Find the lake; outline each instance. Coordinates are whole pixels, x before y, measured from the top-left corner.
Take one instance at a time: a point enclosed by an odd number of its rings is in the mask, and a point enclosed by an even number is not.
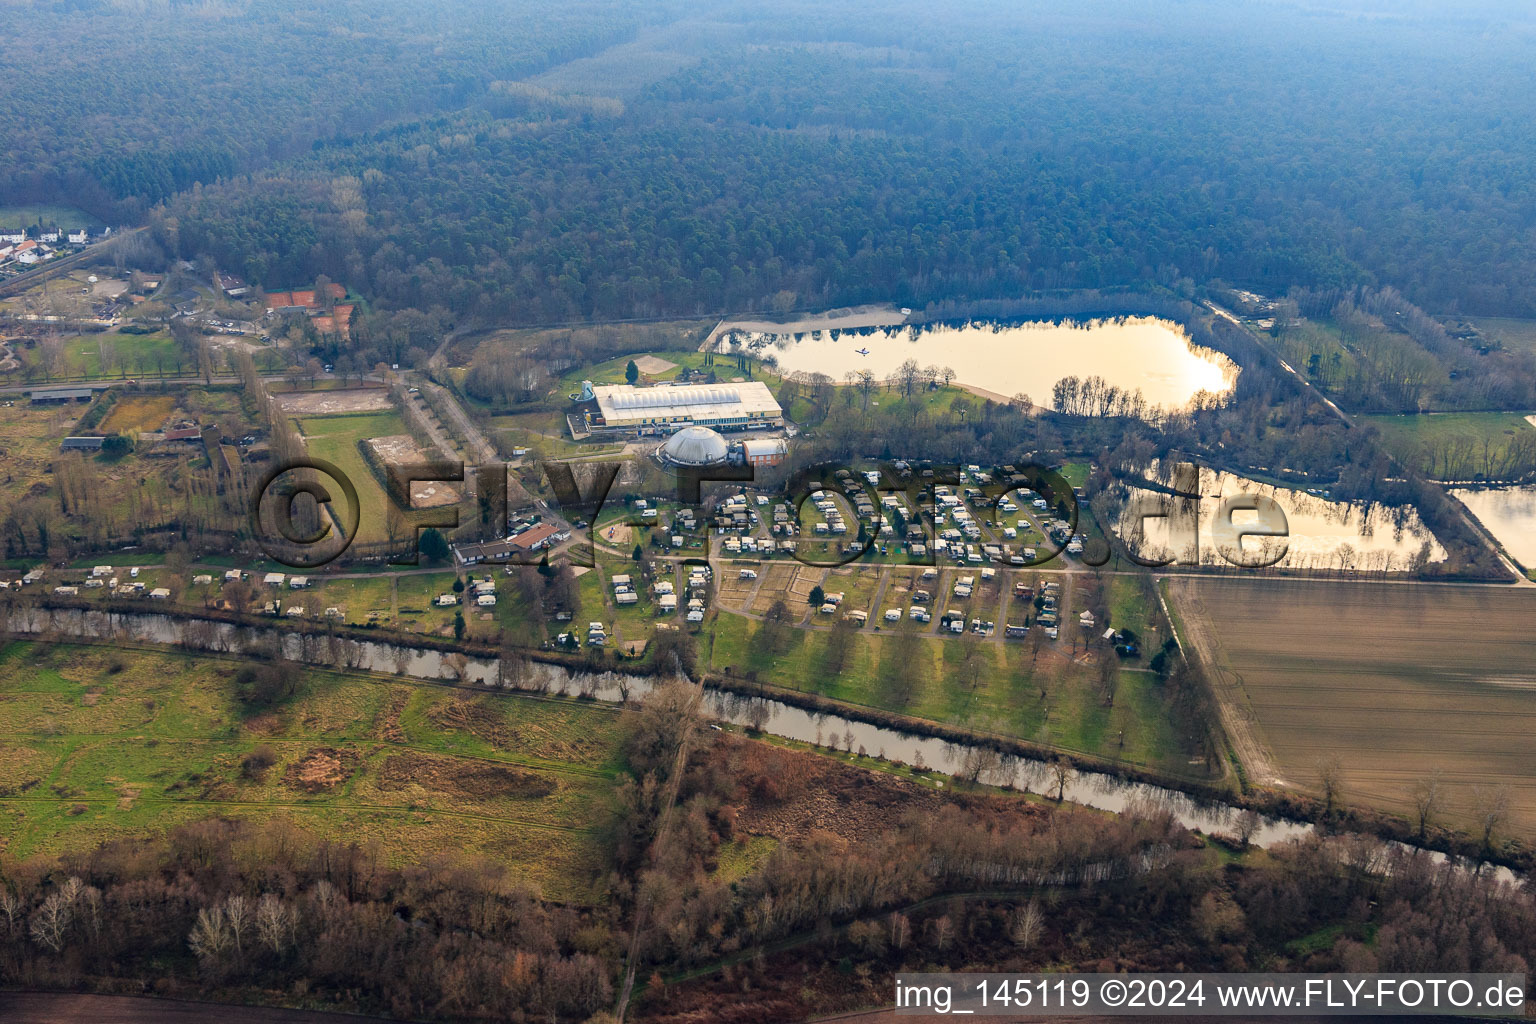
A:
[[[1273,499],[1284,510],[1288,532],[1285,556],[1277,563],[1281,568],[1410,572],[1421,557],[1427,564],[1446,560],[1447,554],[1412,506],[1388,506],[1377,503],[1335,501],[1300,490],[1274,486],[1229,473],[1200,469],[1199,562],[1203,565],[1229,565],[1217,549],[1212,528],[1221,499],[1248,492]],[[1168,519],[1147,518],[1141,540],[1126,536],[1134,527],[1127,523],[1118,524],[1116,532],[1133,550],[1144,553],[1169,550]],[[1232,521],[1240,527],[1257,519],[1255,513],[1238,511]],[[1245,550],[1258,550],[1263,538],[1247,538],[1242,543]]]
[[[1467,507],[1513,558],[1528,570],[1536,568],[1536,485],[1474,489],[1454,489],[1449,492]]]
[[[1170,410],[1185,408],[1197,393],[1225,394],[1231,390],[1239,368],[1221,353],[1194,346],[1180,325],[1149,316],[1086,321],[1005,323],[985,322],[817,331],[797,334],[734,331],[721,336],[718,351],[728,352],[739,346],[775,358],[781,371],[825,374],[841,384],[847,374],[868,370],[881,380],[894,377],[905,360],[914,359],[921,366],[951,367],[956,381],[974,392],[1004,401],[1019,393],[1027,394],[1036,405],[1050,406],[1053,384],[1066,376],[1097,376],[1126,391],[1140,391],[1148,404]]]

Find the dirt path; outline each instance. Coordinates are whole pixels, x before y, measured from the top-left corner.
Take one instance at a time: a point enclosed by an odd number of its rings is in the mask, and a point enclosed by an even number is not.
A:
[[[691,740],[697,725],[697,718],[691,715],[683,728],[667,785],[666,797],[660,813],[651,850],[653,856],[668,841],[677,798]],[[634,918],[633,928],[628,947],[624,977],[618,997],[615,1014],[619,1024],[623,1024],[631,997],[639,961],[639,946],[649,906],[643,898],[638,898]],[[692,700],[692,707],[696,712],[703,700],[704,692],[702,682],[694,683],[689,680],[695,691]]]
[[[451,421],[449,425],[464,441],[468,453],[477,465],[490,465],[499,461],[495,448],[469,418],[452,394],[446,389],[430,381],[422,380],[421,387],[440,400],[441,406],[448,414]]]
[[[12,1024],[213,1024],[356,1024],[384,1019],[353,1015],[268,1007],[255,1007],[141,997],[61,993],[0,993],[0,1019]]]
[[[1258,721],[1252,710],[1241,675],[1228,664],[1217,639],[1212,632],[1194,582],[1187,579],[1169,579],[1169,597],[1178,603],[1187,646],[1186,654],[1205,672],[1216,700],[1221,725],[1250,783],[1265,786],[1286,786],[1291,784],[1279,773],[1274,757],[1261,740]]]
[[[406,399],[420,419],[421,424],[429,436],[430,442],[449,458],[462,454],[460,445],[449,436],[433,410],[418,394],[407,393]]]
[[[1273,352],[1257,334],[1250,330],[1237,316],[1206,299],[1203,304],[1214,313],[1244,331],[1254,343],[1269,355],[1308,392],[1325,404],[1347,427],[1354,428],[1355,424],[1349,415],[1324,394],[1304,375],[1295,369]]]

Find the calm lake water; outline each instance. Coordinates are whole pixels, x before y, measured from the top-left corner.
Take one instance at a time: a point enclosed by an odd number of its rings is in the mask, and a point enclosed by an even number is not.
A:
[[[1536,568],[1536,485],[1479,489],[1457,489],[1449,492],[1464,503],[1478,519],[1522,566],[1528,569]]]
[[[1444,561],[1448,555],[1412,507],[1335,501],[1300,490],[1272,486],[1233,474],[1200,469],[1199,544],[1201,565],[1228,565],[1218,550],[1212,528],[1222,499],[1247,492],[1273,499],[1285,513],[1288,530],[1285,555],[1277,565],[1302,569],[1350,569],[1368,571],[1408,571],[1420,557],[1429,563]],[[1168,519],[1147,518],[1141,540],[1128,536],[1135,526],[1122,521],[1115,532],[1138,552],[1170,551]],[[1238,526],[1257,521],[1256,513],[1238,511],[1232,521]],[[1245,550],[1258,550],[1263,538],[1247,538],[1242,543]]]
[[[970,323],[782,334],[735,332],[721,336],[720,352],[743,345],[761,354],[774,354],[782,370],[823,373],[842,383],[847,373],[869,370],[879,379],[891,378],[905,360],[914,359],[922,366],[951,367],[958,383],[1002,400],[1023,392],[1037,405],[1050,406],[1052,386],[1065,376],[1098,376],[1126,391],[1140,390],[1149,405],[1172,409],[1184,408],[1200,390],[1222,395],[1232,389],[1239,367],[1222,354],[1194,346],[1179,325],[1160,319],[1145,317],[1082,322]]]

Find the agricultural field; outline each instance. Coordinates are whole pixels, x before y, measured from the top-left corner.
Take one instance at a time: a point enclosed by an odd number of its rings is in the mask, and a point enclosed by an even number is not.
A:
[[[1384,446],[1400,461],[1437,480],[1502,480],[1519,476],[1536,466],[1536,430],[1525,412],[1491,412],[1487,413],[1435,413],[1412,416],[1380,415],[1360,417],[1361,421],[1378,429]]]
[[[1507,318],[1483,317],[1469,318],[1481,333],[1488,339],[1502,343],[1506,348],[1519,351],[1536,351],[1536,320]]]
[[[1443,772],[1444,822],[1469,828],[1490,800],[1508,798],[1508,830],[1526,838],[1536,835],[1536,760],[1529,740],[1536,717],[1536,644],[1529,627],[1536,610],[1536,591],[1425,585],[1380,585],[1291,581],[1172,579],[1168,588],[1186,640],[1215,668],[1218,693],[1239,725],[1232,739],[1253,781],[1318,793],[1322,765],[1337,758],[1344,801],[1408,816],[1413,788],[1436,771]]]
[[[90,847],[112,839],[160,833],[176,824],[211,816],[290,818],[306,830],[334,839],[375,844],[388,861],[415,861],[424,849],[458,849],[502,860],[550,899],[590,899],[601,851],[594,823],[602,819],[617,772],[621,713],[601,706],[523,696],[478,694],[375,677],[304,670],[293,696],[258,708],[240,701],[240,661],[197,657],[175,652],[120,652],[100,647],[11,643],[0,649],[0,849],[16,857]]]
[[[158,395],[129,396],[118,399],[96,428],[101,432],[109,434],[114,433],[134,434],[159,430],[177,406],[177,396],[169,394]]]

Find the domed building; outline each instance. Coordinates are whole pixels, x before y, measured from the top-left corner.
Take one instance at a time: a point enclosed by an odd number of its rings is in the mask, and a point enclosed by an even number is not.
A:
[[[713,465],[727,461],[729,449],[726,440],[715,430],[703,426],[693,425],[679,430],[667,440],[658,453],[661,460],[675,465],[691,467]]]

